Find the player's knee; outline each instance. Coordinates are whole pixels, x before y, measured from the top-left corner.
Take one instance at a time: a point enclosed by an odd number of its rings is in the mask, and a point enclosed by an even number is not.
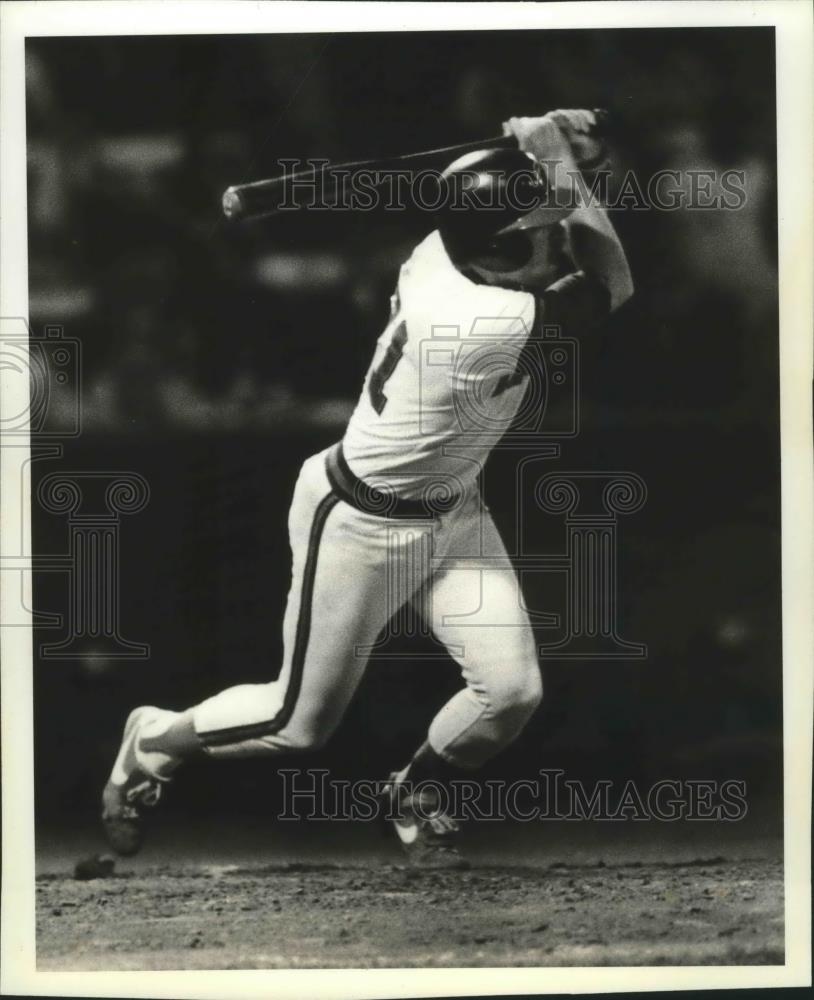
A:
[[[542,700],[543,692],[540,670],[536,667],[527,671],[518,685],[515,693],[518,705],[529,715],[538,708]]]
[[[489,696],[493,712],[498,715],[519,715],[527,718],[536,710],[542,699],[542,682],[540,672],[535,665],[534,669],[530,669],[510,675],[505,678],[490,691]]]

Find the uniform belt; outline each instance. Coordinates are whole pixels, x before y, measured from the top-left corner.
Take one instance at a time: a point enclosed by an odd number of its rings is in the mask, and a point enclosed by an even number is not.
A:
[[[459,496],[445,496],[442,501],[433,503],[431,499],[407,499],[399,497],[394,492],[380,490],[367,484],[353,473],[344,456],[342,442],[339,442],[328,451],[326,458],[326,472],[333,491],[343,500],[363,512],[386,518],[429,519],[458,506]]]

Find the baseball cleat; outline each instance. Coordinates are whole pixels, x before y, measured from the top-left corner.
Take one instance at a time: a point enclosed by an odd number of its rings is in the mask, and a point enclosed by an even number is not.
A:
[[[470,867],[469,863],[460,853],[456,844],[460,831],[459,824],[444,812],[437,789],[428,784],[420,784],[413,790],[410,783],[400,781],[396,771],[390,775],[384,794],[388,807],[388,815],[403,850],[412,865],[423,868],[444,869],[465,869]]]
[[[129,856],[138,852],[144,840],[144,819],[142,811],[156,806],[161,796],[162,786],[169,779],[160,779],[144,770],[137,761],[136,746],[141,727],[162,710],[145,706],[133,710],[127,719],[120,748],[110,776],[102,794],[102,822],[107,839],[112,849],[119,855]]]

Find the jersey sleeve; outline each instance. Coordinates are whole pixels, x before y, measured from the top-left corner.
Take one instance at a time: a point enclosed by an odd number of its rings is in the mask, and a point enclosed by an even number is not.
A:
[[[610,292],[602,283],[580,271],[576,271],[556,281],[541,294],[537,317],[539,322],[543,324],[559,325],[566,332],[579,332],[595,326],[611,313],[611,301]]]

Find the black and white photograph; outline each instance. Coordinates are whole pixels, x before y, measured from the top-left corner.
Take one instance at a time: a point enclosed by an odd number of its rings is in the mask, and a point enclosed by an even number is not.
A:
[[[808,4],[769,4],[3,3],[2,317],[3,993],[111,996],[409,996],[810,985],[812,622],[812,18]]]

